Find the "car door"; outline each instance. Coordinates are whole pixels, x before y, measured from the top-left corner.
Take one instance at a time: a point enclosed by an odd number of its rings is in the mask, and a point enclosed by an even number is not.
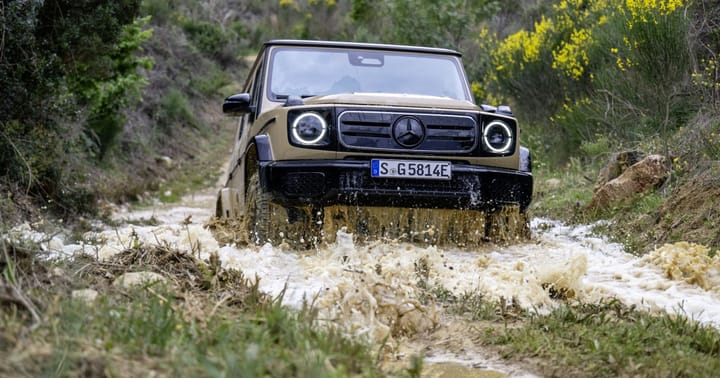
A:
[[[237,125],[237,131],[234,135],[233,151],[229,162],[227,178],[225,188],[221,190],[221,198],[222,216],[235,217],[244,213],[245,204],[244,203],[246,178],[245,177],[248,146],[252,141],[253,135],[251,135],[252,125],[258,114],[262,100],[263,73],[264,67],[262,53],[258,58],[258,62],[253,66],[253,70],[249,75],[250,80],[245,84],[244,93],[251,93],[251,107],[253,111],[243,115],[239,118]]]

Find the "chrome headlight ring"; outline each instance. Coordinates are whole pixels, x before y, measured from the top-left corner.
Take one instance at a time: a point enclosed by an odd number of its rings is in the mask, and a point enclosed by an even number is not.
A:
[[[483,145],[487,151],[497,154],[503,154],[508,153],[513,145],[514,136],[512,130],[508,124],[499,120],[494,120],[485,126],[482,139],[483,141]]]
[[[307,112],[299,115],[292,123],[291,128],[292,137],[297,143],[305,145],[314,145],[324,140],[328,131],[328,126],[326,121],[320,114],[313,112]]]

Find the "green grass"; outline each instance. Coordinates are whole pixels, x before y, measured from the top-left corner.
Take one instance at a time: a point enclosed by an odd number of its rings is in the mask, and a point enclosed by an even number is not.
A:
[[[152,293],[141,290],[130,294],[104,296],[91,306],[79,301],[67,300],[60,303],[53,328],[40,330],[47,331],[52,350],[50,359],[40,366],[44,374],[70,376],[85,372],[90,360],[99,361],[110,375],[121,375],[125,370],[125,364],[136,360],[145,361],[137,372],[143,375],[155,370],[176,376],[314,376],[380,376],[380,371],[374,365],[374,357],[366,344],[345,337],[333,329],[319,327],[311,309],[294,313],[275,303],[257,310],[238,314],[204,312],[207,318],[193,319],[183,314],[182,305],[172,292],[156,291]]]
[[[326,377],[374,377],[388,374],[411,375],[411,371],[383,372],[377,364],[379,351],[362,339],[352,338],[321,321],[312,305],[293,311],[280,304],[282,297],[270,298],[258,290],[257,284],[245,279],[241,273],[200,262],[192,257],[163,247],[140,247],[126,251],[107,262],[99,262],[87,257],[53,262],[37,260],[28,248],[21,251],[10,245],[2,244],[0,289],[18,288],[18,298],[30,299],[37,307],[41,315],[37,321],[31,317],[29,308],[12,298],[0,297],[0,354],[5,362],[0,366],[0,376],[146,376],[159,374],[163,376]],[[160,271],[172,284],[159,284],[123,290],[111,284],[114,278],[125,272],[140,270]],[[71,290],[89,287],[99,291],[99,296],[91,303],[71,298]]]
[[[628,307],[615,300],[593,304],[558,302],[558,307],[548,314],[542,315],[518,308],[510,299],[497,302],[490,301],[477,294],[466,294],[441,301],[453,316],[474,323],[483,347],[495,351],[511,364],[532,361],[534,370],[545,376],[571,376],[594,377],[621,376],[677,376],[700,377],[716,376],[720,368],[720,333],[717,329],[701,324],[679,315],[654,315]]]
[[[628,201],[618,204],[607,210],[588,214],[588,219],[592,220],[601,219],[612,219],[611,223],[602,223],[595,226],[593,231],[607,236],[613,242],[621,243],[624,247],[626,252],[638,255],[646,253],[655,247],[656,232],[655,226],[660,216],[659,210],[666,198],[655,190],[647,193],[640,194]]]
[[[543,373],[552,376],[565,375],[568,371],[575,372],[569,375],[602,377],[611,376],[690,376],[695,377],[716,376],[720,368],[720,333],[714,328],[696,323],[682,316],[664,315],[655,316],[626,307],[617,302],[596,304],[564,305],[545,316],[535,315],[525,319],[522,325],[493,332],[486,342],[491,345],[500,346],[505,358],[514,359],[533,357],[541,361],[551,361],[555,363],[542,363]]]
[[[534,196],[531,208],[533,215],[568,221],[583,221],[584,217],[583,208],[591,201],[594,181],[598,169],[584,165],[578,161],[572,161],[565,169],[554,169],[542,168],[534,171]]]

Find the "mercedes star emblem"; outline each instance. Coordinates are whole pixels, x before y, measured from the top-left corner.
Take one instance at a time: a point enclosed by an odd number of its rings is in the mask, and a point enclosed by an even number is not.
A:
[[[412,148],[417,146],[422,143],[425,137],[425,127],[419,120],[413,117],[405,116],[398,119],[393,126],[393,135],[397,143],[406,148]]]

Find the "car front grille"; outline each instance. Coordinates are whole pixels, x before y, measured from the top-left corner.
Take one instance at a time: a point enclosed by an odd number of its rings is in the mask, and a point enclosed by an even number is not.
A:
[[[325,174],[322,172],[300,172],[296,173],[289,173],[281,178],[282,184],[280,186],[284,194],[291,198],[297,198],[304,197],[311,198],[318,197],[324,194],[326,190],[325,183]]]
[[[339,138],[341,145],[349,150],[374,151],[387,151],[407,153],[421,153],[452,154],[456,155],[471,152],[476,148],[478,139],[478,127],[475,119],[468,115],[445,115],[422,113],[383,112],[373,111],[358,111],[353,110],[342,112],[338,117]],[[393,135],[393,126],[400,117],[412,117],[420,122],[425,135],[420,144],[410,147],[401,145]]]

